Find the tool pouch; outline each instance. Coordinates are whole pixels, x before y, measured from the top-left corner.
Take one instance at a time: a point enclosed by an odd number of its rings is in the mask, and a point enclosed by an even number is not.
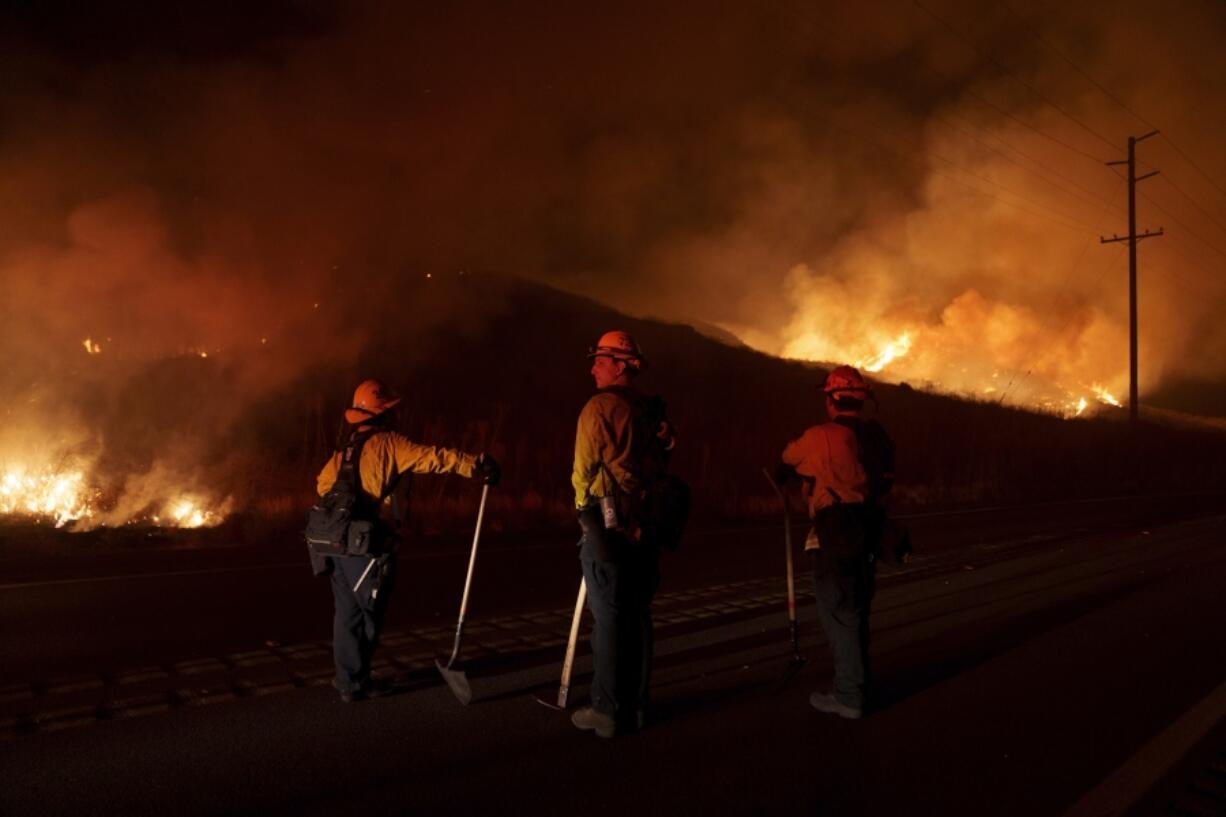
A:
[[[350,521],[347,533],[347,555],[356,556],[362,556],[377,551],[376,540],[378,536],[378,522],[362,519]]]

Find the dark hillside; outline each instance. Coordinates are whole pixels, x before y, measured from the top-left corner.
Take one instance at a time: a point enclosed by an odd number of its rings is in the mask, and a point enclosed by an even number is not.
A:
[[[414,439],[473,450],[489,449],[503,462],[506,475],[491,518],[497,528],[532,530],[570,522],[569,474],[575,420],[592,387],[584,352],[603,330],[622,327],[637,337],[651,363],[641,387],[665,396],[680,434],[674,469],[692,482],[703,518],[736,518],[774,512],[775,504],[759,470],[774,463],[784,443],[823,417],[818,389],[825,370],[717,342],[688,327],[625,317],[590,300],[532,284],[498,276],[458,276],[426,278],[406,286],[403,300],[380,300],[360,319],[379,329],[349,368],[316,369],[249,413],[225,442],[227,450],[255,454],[268,466],[246,470],[234,485],[246,510],[258,516],[298,516],[338,429],[338,419],[356,382],[371,375],[387,379],[405,398],[400,427]],[[904,386],[880,385],[878,414],[897,441],[899,453],[897,502],[906,508],[1025,501],[1137,491],[1181,491],[1226,484],[1226,435],[1147,426],[1136,437],[1116,418],[1069,420],[920,392]],[[415,490],[415,522],[430,532],[472,514],[475,493],[452,478],[421,478]]]

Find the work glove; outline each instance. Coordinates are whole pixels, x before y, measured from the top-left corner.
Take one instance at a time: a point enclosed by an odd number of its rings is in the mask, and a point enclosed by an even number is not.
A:
[[[798,477],[795,467],[781,462],[776,466],[773,477],[775,484],[781,488],[793,479]]]
[[[582,533],[579,543],[580,547],[586,543],[590,545],[590,555],[599,561],[612,561],[612,547],[613,547],[609,533],[604,527],[602,514],[598,505],[590,505],[578,510],[577,517]]]
[[[499,465],[489,453],[483,453],[477,457],[475,464],[476,471],[475,475],[480,477],[482,484],[490,486],[492,488],[497,486],[501,477],[501,469]]]

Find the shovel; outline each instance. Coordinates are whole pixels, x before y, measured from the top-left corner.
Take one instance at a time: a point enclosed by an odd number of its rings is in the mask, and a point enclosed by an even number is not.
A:
[[[535,697],[536,701],[552,709],[566,710],[570,688],[570,683],[579,630],[586,596],[586,586],[585,579],[581,579],[580,586],[570,629],[566,653],[564,659],[559,690],[556,705],[539,697]]]
[[[446,664],[436,659],[435,663],[444,680],[462,704],[467,705],[472,700],[472,691],[465,672],[453,668],[460,650],[468,601],[474,570],[479,540],[489,488],[488,484],[483,486],[467,573],[459,614],[453,649]]]
[[[784,537],[786,557],[787,605],[793,654],[784,675],[784,683],[803,667],[807,660],[800,653],[794,582],[792,533],[789,504],[786,495],[773,479],[767,469],[763,467],[763,474],[780,498],[783,507],[784,525]]]

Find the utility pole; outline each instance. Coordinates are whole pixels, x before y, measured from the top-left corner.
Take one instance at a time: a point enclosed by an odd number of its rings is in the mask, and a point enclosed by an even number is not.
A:
[[[1108,162],[1107,165],[1128,165],[1129,232],[1127,236],[1114,235],[1109,239],[1100,236],[1100,243],[1104,244],[1125,241],[1129,242],[1130,343],[1130,382],[1129,415],[1130,422],[1135,425],[1138,418],[1139,399],[1138,393],[1137,294],[1137,243],[1144,238],[1163,236],[1163,228],[1138,235],[1136,231],[1136,204],[1135,191],[1136,183],[1159,174],[1156,170],[1139,177],[1135,174],[1135,144],[1157,134],[1156,130],[1139,137],[1128,137],[1128,159]]]

